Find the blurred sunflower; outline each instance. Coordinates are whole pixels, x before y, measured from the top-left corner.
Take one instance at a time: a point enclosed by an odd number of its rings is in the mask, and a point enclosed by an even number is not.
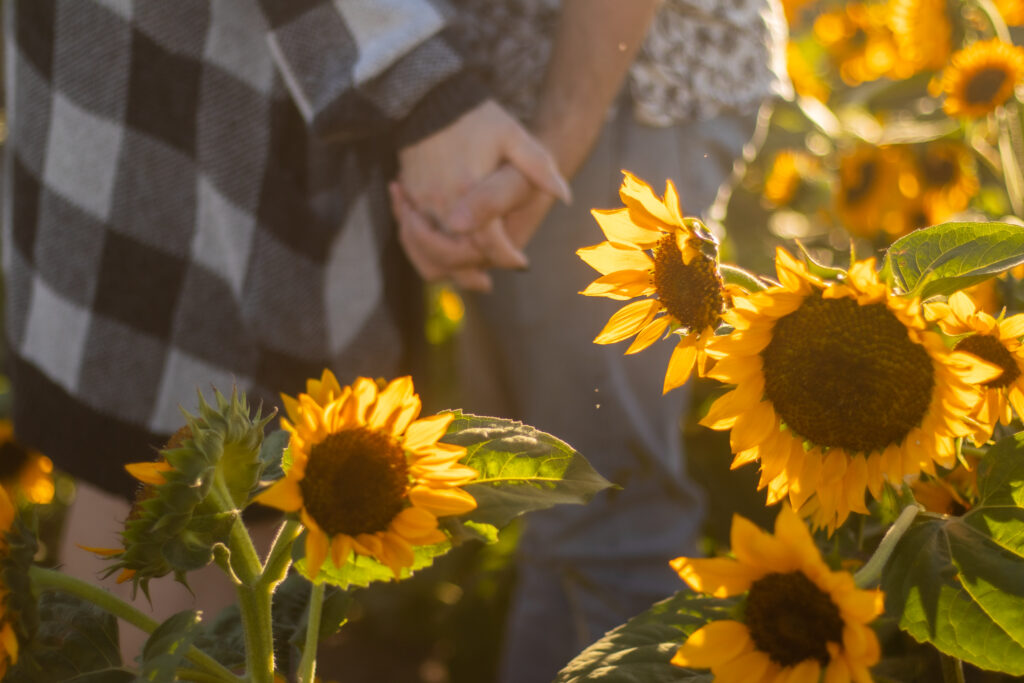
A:
[[[807,7],[814,3],[815,0],[782,0],[782,5],[788,25],[792,28],[798,26],[801,22],[802,13]]]
[[[816,166],[816,160],[811,155],[799,150],[785,149],[778,152],[773,159],[771,168],[765,181],[764,190],[764,198],[776,206],[784,206],[792,202],[800,187],[802,180],[812,166]]]
[[[814,34],[836,63],[842,80],[849,85],[854,86],[886,76],[895,79],[905,78],[913,74],[913,66],[900,60],[894,36],[888,25],[888,10],[886,4],[847,3],[841,10],[819,14],[813,25]]]
[[[317,575],[329,554],[336,568],[345,564],[352,553],[372,557],[391,568],[397,578],[402,568],[413,565],[415,546],[435,544],[448,538],[438,526],[438,517],[465,513],[477,507],[473,497],[459,487],[477,478],[477,471],[458,462],[467,453],[463,447],[438,442],[455,416],[449,412],[416,420],[422,405],[409,377],[398,378],[379,391],[375,381],[359,377],[351,386],[341,387],[332,372],[326,369],[320,379],[307,381],[307,392],[294,397],[282,396],[288,417],[281,424],[290,434],[291,464],[284,477],[256,497],[257,502],[288,512],[297,512],[306,529],[306,572],[311,579]]]
[[[959,340],[954,348],[974,355],[1003,370],[998,376],[981,383],[983,398],[973,416],[979,425],[972,437],[978,446],[988,441],[997,423],[1008,425],[1012,418],[1011,409],[1020,417],[1024,417],[1024,350],[1019,340],[1024,334],[1024,314],[1015,315],[1001,320],[979,310],[969,296],[961,291],[950,296],[947,303],[931,303],[925,305],[926,317],[937,322],[943,332],[951,336],[969,335]]]
[[[1024,26],[1024,0],[994,0],[995,4],[1006,23],[1012,26]]]
[[[890,4],[889,25],[892,30],[899,54],[899,59],[915,72],[926,70],[939,70],[945,66],[951,54],[952,26],[948,16],[946,0],[893,0]]]
[[[685,384],[696,364],[699,375],[703,376],[706,362],[704,348],[718,326],[727,298],[716,259],[704,254],[700,247],[710,241],[710,236],[700,235],[693,226],[695,221],[682,217],[676,190],[671,181],[667,181],[664,199],[658,198],[648,184],[625,171],[620,193],[625,209],[591,211],[608,240],[599,244],[577,250],[577,255],[602,275],[585,289],[581,294],[621,300],[646,297],[626,305],[614,314],[594,342],[600,344],[611,344],[636,336],[626,353],[631,354],[645,349],[670,330],[679,330],[681,338],[670,359],[664,382],[664,392]]]
[[[1011,97],[1017,84],[1024,80],[1024,48],[996,39],[974,43],[953,54],[942,76],[941,87],[946,96],[942,107],[948,115],[972,118],[981,117],[993,111]]]
[[[805,56],[799,45],[791,40],[787,45],[787,71],[795,90],[799,95],[813,98],[823,102],[827,101],[831,92],[830,88],[812,64]]]
[[[0,573],[0,679],[4,678],[9,665],[17,663],[19,648],[18,638],[11,620],[8,605],[8,587],[4,584],[2,571]],[[10,497],[4,489],[0,487],[0,557],[8,554],[8,542],[6,537],[13,525],[15,516],[15,509]]]
[[[693,590],[723,598],[746,593],[740,619],[714,621],[693,632],[672,658],[674,665],[711,669],[716,681],[817,683],[824,672],[824,681],[871,681],[869,670],[881,657],[877,637],[869,625],[883,610],[883,593],[857,589],[849,572],[829,570],[805,525],[788,506],[784,506],[775,520],[775,534],[766,533],[742,517],[734,516],[731,531],[731,546],[736,559],[722,558],[699,559],[680,557],[670,564]]]
[[[718,361],[707,375],[737,387],[717,400],[701,423],[717,431],[731,429],[730,442],[735,456],[733,467],[760,460],[760,488],[767,487],[769,505],[786,498],[817,526],[833,530],[853,511],[865,514],[865,488],[878,499],[885,478],[894,483],[922,470],[933,474],[935,462],[949,468],[956,462],[955,439],[972,433],[965,420],[981,398],[974,383],[991,379],[1000,370],[971,354],[948,351],[937,334],[926,331],[919,302],[894,295],[879,279],[872,259],[854,263],[843,283],[826,284],[780,247],[775,256],[780,285],[746,296],[737,296],[723,319],[735,328],[731,335],[715,337],[707,352]]]
[[[54,496],[53,463],[49,458],[36,451],[25,448],[16,441],[11,421],[7,419],[0,419],[0,483],[12,500],[17,500],[19,490],[29,502],[36,504],[48,504]]]
[[[946,221],[953,215],[966,209],[970,201],[978,192],[980,187],[974,158],[968,148],[960,143],[949,141],[933,141],[924,146],[918,161],[918,165],[922,190],[922,201],[930,225]]]
[[[840,155],[838,172],[839,188],[835,195],[837,214],[844,227],[851,233],[871,240],[884,231],[892,235],[904,234],[907,224],[906,199],[903,195],[900,182],[913,167],[905,149],[901,146],[885,146],[859,145]]]

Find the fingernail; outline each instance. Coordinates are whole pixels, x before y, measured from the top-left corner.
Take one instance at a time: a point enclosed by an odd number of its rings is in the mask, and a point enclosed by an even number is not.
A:
[[[570,205],[572,204],[572,191],[567,181],[560,175],[558,176],[559,182],[560,193],[559,197],[565,204]]]

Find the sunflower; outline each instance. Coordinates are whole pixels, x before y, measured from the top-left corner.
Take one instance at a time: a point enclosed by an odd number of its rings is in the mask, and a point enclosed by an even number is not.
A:
[[[926,331],[919,301],[898,297],[879,281],[872,259],[855,263],[842,283],[827,284],[809,273],[805,266],[780,247],[775,258],[780,285],[734,300],[734,306],[723,318],[735,328],[730,335],[717,337],[708,347],[708,355],[719,359],[708,375],[737,387],[717,400],[701,423],[716,430],[732,429],[733,468],[759,459],[761,466],[760,488],[767,487],[769,505],[789,496],[792,505],[819,526],[833,530],[853,511],[865,513],[865,488],[877,499],[885,478],[894,483],[920,471],[935,472],[934,463],[950,468],[956,461],[955,439],[972,433],[964,420],[981,398],[973,382],[989,380],[1000,371],[969,353],[947,351],[939,335]]]
[[[939,70],[945,66],[951,54],[952,26],[947,13],[946,0],[893,0],[890,5],[889,24],[894,36],[900,59],[914,72],[925,70]]]
[[[885,5],[854,2],[846,4],[841,10],[820,14],[813,23],[814,35],[825,48],[838,67],[840,76],[846,84],[853,86],[886,76],[896,79],[906,78],[913,73],[913,66],[900,60],[896,43],[887,23],[887,9]]]
[[[905,146],[874,146],[865,144],[856,146],[842,154],[839,159],[839,188],[835,194],[836,210],[842,224],[852,234],[872,240],[883,232],[893,235],[900,235],[908,231],[908,198],[905,193],[915,194],[918,188],[908,185],[907,180],[913,180],[907,173],[914,168]]]
[[[306,570],[310,578],[315,578],[329,554],[336,568],[344,565],[352,553],[372,557],[390,567],[397,578],[402,568],[413,565],[413,546],[439,543],[448,537],[438,526],[438,517],[465,513],[477,507],[473,496],[458,487],[477,478],[477,471],[458,462],[467,453],[463,447],[438,442],[455,416],[449,412],[416,420],[422,406],[409,377],[398,378],[379,391],[375,381],[359,377],[351,386],[341,387],[333,374],[325,369],[320,380],[308,380],[306,393],[294,397],[282,396],[288,416],[281,424],[290,434],[291,465],[284,477],[256,497],[257,502],[288,512],[297,512],[306,528]]]
[[[996,39],[979,41],[953,54],[950,63],[943,72],[941,86],[946,98],[943,107],[948,115],[972,118],[981,117],[993,111],[1011,97],[1017,84],[1024,80],[1024,48]]]
[[[943,473],[936,477],[918,477],[909,483],[914,497],[927,511],[952,516],[959,516],[970,510],[978,496],[977,474],[979,458],[972,456],[963,456],[970,465],[970,469],[958,463],[953,470]]]
[[[677,191],[671,181],[667,181],[664,199],[659,199],[648,185],[626,171],[620,193],[625,209],[591,211],[608,240],[597,245],[580,249],[575,253],[602,275],[580,294],[623,300],[646,297],[627,304],[614,314],[593,342],[610,345],[636,335],[626,354],[636,353],[648,347],[671,329],[677,330],[681,338],[671,355],[664,383],[664,392],[685,384],[696,363],[699,375],[703,376],[706,362],[704,348],[720,321],[729,294],[723,287],[716,259],[704,254],[699,247],[710,242],[710,236],[699,235],[694,225],[699,223],[681,216]]]
[[[0,483],[12,499],[16,499],[19,490],[28,501],[35,504],[48,504],[52,499],[54,494],[53,473],[53,463],[49,458],[33,450],[25,448],[15,440],[12,422],[3,418],[0,422]]]
[[[979,182],[974,158],[968,148],[963,144],[950,141],[935,141],[924,146],[918,160],[919,176],[922,188],[922,202],[930,224],[937,224],[945,221],[955,214],[965,210],[971,199],[979,192]]]
[[[926,318],[937,321],[944,333],[953,336],[968,335],[959,340],[954,348],[974,355],[1000,368],[1002,374],[981,383],[983,398],[973,416],[979,425],[973,437],[977,446],[985,443],[991,436],[997,423],[1008,424],[1012,418],[1011,409],[1019,416],[1024,417],[1024,349],[1019,341],[1024,334],[1024,313],[1000,320],[978,309],[969,296],[961,291],[950,296],[947,303],[926,304]]]
[[[3,573],[0,573],[0,679],[4,678],[9,665],[17,663],[19,648],[18,638],[8,609],[8,589],[2,580]],[[10,497],[4,489],[0,487],[0,556],[6,556],[8,552],[8,546],[7,535],[14,523],[15,509]]]
[[[731,529],[731,544],[735,559],[723,558],[697,559],[680,557],[670,564],[693,590],[722,597],[745,594],[741,619],[714,621],[693,632],[672,658],[675,665],[711,669],[717,682],[767,683],[772,682],[817,683],[823,671],[825,681],[871,681],[869,668],[880,660],[879,642],[869,623],[883,612],[883,593],[857,589],[849,572],[830,570],[823,560],[807,528],[790,508],[784,505],[775,521],[775,535],[764,532],[745,518],[734,516]]]
[[[996,6],[1006,23],[1012,26],[1024,26],[1024,0],[993,0]]]
[[[811,168],[816,165],[815,159],[807,153],[797,150],[785,149],[778,152],[773,159],[772,165],[764,184],[764,196],[767,201],[776,206],[784,206],[792,202],[796,196],[804,177]]]
[[[826,103],[831,93],[830,86],[822,77],[815,66],[806,56],[797,43],[790,41],[787,45],[786,57],[787,71],[796,93],[802,96],[813,98]]]

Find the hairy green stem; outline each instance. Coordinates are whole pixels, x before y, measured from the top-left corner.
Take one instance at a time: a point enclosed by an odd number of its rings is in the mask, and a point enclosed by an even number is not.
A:
[[[1008,28],[999,10],[992,0],[975,0],[975,4],[980,8],[987,18],[995,36],[1000,40],[1006,43],[1012,43],[1012,38]]]
[[[83,599],[103,609],[109,613],[147,633],[151,633],[160,625],[157,621],[126,602],[100,587],[54,570],[33,565],[28,572],[34,588],[39,591],[52,590],[63,592]],[[192,645],[186,654],[187,658],[197,666],[208,676],[207,680],[236,683],[241,680],[217,661]]]
[[[263,586],[250,586],[242,585],[237,591],[240,613],[245,636],[247,669],[248,680],[254,683],[273,683],[274,657],[271,614],[272,596],[271,590]]]
[[[319,634],[325,585],[321,583],[312,585],[309,599],[307,628],[306,637],[298,673],[299,683],[314,683],[316,664],[317,647],[319,640]]]
[[[287,520],[281,526],[269,552],[260,579],[260,584],[271,589],[284,578],[291,563],[291,550],[295,539],[302,530],[302,526],[298,520]]]
[[[897,519],[887,532],[870,560],[855,574],[854,579],[857,587],[864,588],[876,585],[880,580],[883,568],[890,558],[899,541],[912,524],[917,515],[923,508],[915,503],[904,508]]]
[[[1013,212],[1018,216],[1024,216],[1024,176],[1014,143],[1012,116],[1005,109],[997,115],[999,129],[998,148],[1003,169],[1003,176]]]

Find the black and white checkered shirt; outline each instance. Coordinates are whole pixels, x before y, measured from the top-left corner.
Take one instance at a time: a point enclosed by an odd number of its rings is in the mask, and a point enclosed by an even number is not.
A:
[[[395,374],[402,349],[401,304],[410,299],[384,193],[394,168],[394,149],[441,128],[485,96],[450,45],[443,0],[10,0],[6,1],[6,81],[9,129],[2,246],[10,372],[14,382],[14,416],[20,440],[52,456],[61,467],[115,493],[131,491],[122,464],[151,457],[151,446],[182,424],[179,405],[194,406],[196,388],[237,386],[271,403],[329,365],[342,376]]]

